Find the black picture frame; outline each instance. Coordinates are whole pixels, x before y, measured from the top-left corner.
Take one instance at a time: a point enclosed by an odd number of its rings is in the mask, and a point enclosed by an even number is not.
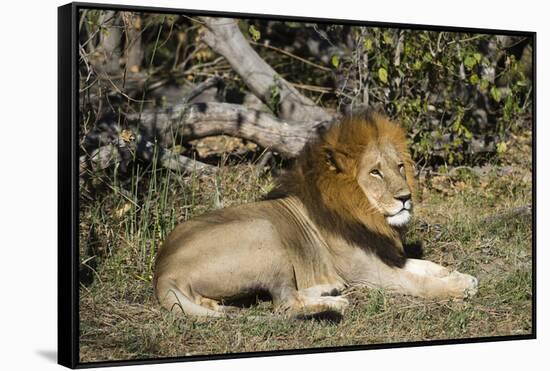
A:
[[[450,27],[441,25],[429,25],[334,19],[212,11],[75,2],[58,7],[58,320],[58,363],[69,368],[81,368],[178,362],[299,354],[424,346],[537,339],[536,295],[536,216],[537,212],[536,199],[536,79],[536,32],[475,28]],[[272,351],[210,355],[199,355],[169,358],[109,361],[83,363],[79,361],[79,235],[79,196],[78,98],[78,13],[80,9],[89,9],[196,15],[304,22],[329,23],[378,27],[407,28],[405,29],[511,35],[530,38],[533,46],[532,70],[533,74],[533,113],[532,156],[533,165],[532,182],[533,197],[532,206],[532,333],[524,335],[513,335],[441,340],[417,341],[387,344],[356,345],[352,346]]]

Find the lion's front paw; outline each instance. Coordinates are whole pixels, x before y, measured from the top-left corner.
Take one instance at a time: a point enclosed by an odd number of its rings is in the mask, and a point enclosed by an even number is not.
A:
[[[349,303],[348,299],[345,298],[341,296],[333,296],[329,297],[321,297],[322,305],[324,305],[330,308],[339,312],[342,312],[348,307]]]
[[[314,313],[326,311],[335,311],[341,313],[348,307],[349,301],[345,298],[341,296],[324,296],[320,297],[307,297],[304,301],[304,306],[302,310],[308,313]]]
[[[470,275],[458,272],[459,271],[453,271],[450,275],[442,279],[449,285],[449,293],[452,297],[461,298],[468,298],[473,296],[477,293],[478,289],[478,280],[474,277]]]

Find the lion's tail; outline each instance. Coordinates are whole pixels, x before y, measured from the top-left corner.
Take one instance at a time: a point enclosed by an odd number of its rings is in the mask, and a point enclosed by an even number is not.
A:
[[[162,306],[171,311],[179,309],[186,315],[190,315],[208,317],[225,317],[224,313],[215,311],[192,302],[185,294],[180,291],[172,280],[160,279],[156,283],[156,294]]]

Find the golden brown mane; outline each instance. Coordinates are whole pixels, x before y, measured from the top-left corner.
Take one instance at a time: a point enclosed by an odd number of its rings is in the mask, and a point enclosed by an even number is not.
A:
[[[404,130],[380,114],[369,113],[349,117],[329,128],[319,139],[309,143],[298,157],[292,168],[278,179],[276,188],[266,197],[270,199],[294,195],[303,202],[316,225],[326,232],[338,235],[359,246],[372,250],[387,264],[402,267],[406,259],[401,240],[401,230],[391,226],[386,222],[385,217],[370,204],[357,181],[359,161],[368,144],[374,143],[379,145],[388,143],[394,146],[405,166],[407,182],[412,192],[414,188],[414,172]]]

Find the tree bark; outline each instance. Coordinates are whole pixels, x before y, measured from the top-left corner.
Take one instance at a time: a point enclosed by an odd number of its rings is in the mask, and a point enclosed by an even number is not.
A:
[[[287,81],[283,78],[255,52],[240,31],[234,19],[224,18],[201,17],[207,28],[203,33],[203,40],[216,52],[225,57],[237,74],[239,74],[250,90],[266,104],[282,119],[292,122],[301,123],[314,121],[331,120],[332,118],[325,110],[318,106],[311,100],[303,95]]]
[[[152,137],[156,137],[166,146],[170,146],[178,135],[185,141],[223,134],[238,137],[252,141],[262,147],[277,152],[284,157],[291,158],[296,156],[308,141],[318,136],[319,130],[323,130],[326,121],[310,122],[304,125],[291,125],[286,121],[278,119],[267,113],[247,108],[240,105],[225,103],[198,103],[187,106],[184,104],[176,105],[171,112],[146,111],[139,114],[126,115],[129,121],[137,121],[141,131]]]

